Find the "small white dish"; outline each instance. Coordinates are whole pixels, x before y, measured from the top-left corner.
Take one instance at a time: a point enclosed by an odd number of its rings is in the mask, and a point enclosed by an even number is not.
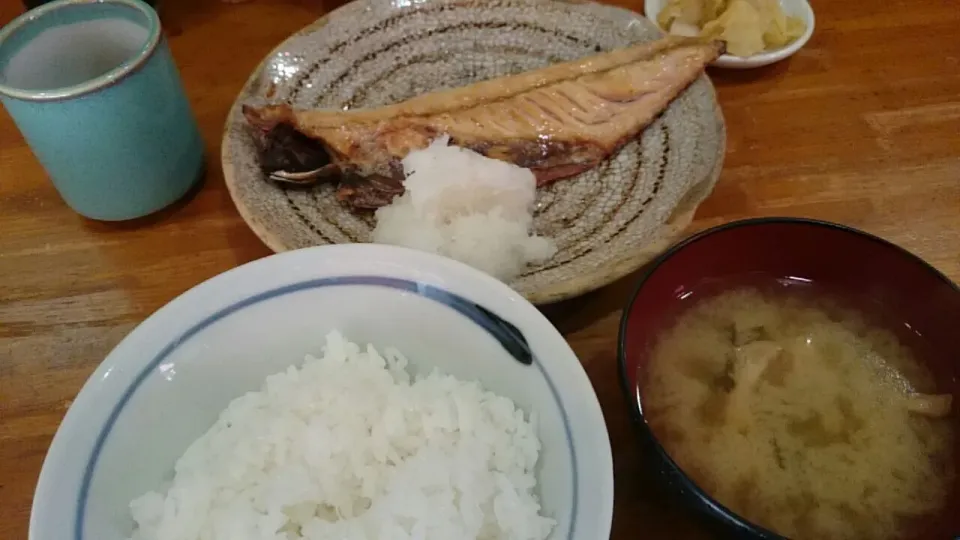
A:
[[[603,415],[590,381],[564,338],[536,308],[501,282],[463,264],[426,253],[375,244],[343,244],[291,251],[249,263],[208,280],[173,300],[137,327],[111,352],[82,388],[57,432],[45,460],[34,499],[29,534],[29,540],[126,540],[134,529],[128,506],[131,499],[158,487],[172,475],[174,463],[192,441],[205,432],[231,400],[259,387],[266,376],[302,362],[306,353],[319,353],[326,332],[336,328],[353,342],[395,346],[409,357],[415,371],[438,369],[513,399],[523,410],[537,412],[542,449],[538,465],[539,491],[543,512],[559,522],[548,540],[596,540],[609,537],[613,505],[613,475],[611,449]]]
[[[740,69],[747,69],[765,66],[778,62],[793,55],[807,43],[813,34],[815,23],[815,18],[813,10],[807,0],[780,0],[781,7],[788,16],[800,17],[806,24],[806,32],[796,40],[785,47],[747,57],[741,57],[728,54],[721,55],[712,65],[723,68]],[[659,28],[667,34],[668,29],[660,28],[656,17],[669,0],[645,0],[644,5],[645,16]]]

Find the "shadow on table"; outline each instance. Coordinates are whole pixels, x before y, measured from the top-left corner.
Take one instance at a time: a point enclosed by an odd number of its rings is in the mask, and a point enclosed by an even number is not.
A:
[[[611,539],[621,539],[645,537],[679,540],[711,540],[718,537],[703,517],[686,507],[666,489],[653,459],[648,459],[651,449],[645,447],[631,422],[628,405],[619,381],[616,342],[619,318],[598,322],[619,312],[629,299],[639,278],[642,269],[606,287],[575,299],[543,307],[542,311],[567,335],[590,327],[603,335],[591,335],[584,341],[576,343],[581,362],[594,388],[602,409],[610,438],[614,462],[615,508]]]
[[[714,83],[720,85],[733,85],[746,84],[761,80],[775,80],[784,76],[789,69],[792,57],[769,65],[755,68],[745,69],[736,69],[713,67],[708,68],[708,74]]]
[[[222,0],[160,0],[156,7],[164,32],[170,37],[176,37],[192,26],[202,25],[213,17],[217,9],[222,9]]]
[[[221,12],[226,9],[241,9],[248,4],[267,2],[294,7],[306,8],[316,12],[317,17],[347,3],[349,0],[159,0],[157,10],[166,33],[172,37],[177,36],[193,27],[201,26]]]
[[[151,215],[127,221],[107,222],[81,218],[83,227],[97,233],[127,232],[171,226],[192,227],[199,234],[213,234],[222,235],[222,241],[229,247],[236,266],[267,256],[273,253],[249,228],[240,216],[234,205],[224,181],[219,155],[219,144],[207,148],[206,168],[202,177],[186,194],[173,204]],[[205,231],[204,216],[212,216],[225,218],[222,223]],[[181,250],[185,253],[195,250],[196,246],[183,245]],[[217,242],[210,244],[216,246]]]
[[[645,271],[646,266],[605,287],[575,298],[551,304],[540,306],[540,311],[565,335],[579,331],[625,308],[632,295],[641,275]]]
[[[198,196],[205,188],[209,182],[210,173],[208,163],[195,184],[179,199],[165,208],[144,217],[122,221],[101,221],[83,218],[83,224],[85,228],[98,232],[121,231],[128,231],[148,228],[172,220],[184,211]]]

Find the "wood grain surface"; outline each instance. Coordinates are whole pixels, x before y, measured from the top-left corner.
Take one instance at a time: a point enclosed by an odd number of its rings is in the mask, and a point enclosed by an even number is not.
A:
[[[236,4],[214,0],[164,0],[161,11],[174,55],[207,144],[210,160],[205,184],[188,199],[155,216],[131,223],[109,224],[85,220],[66,208],[7,114],[0,112],[0,539],[26,539],[31,499],[45,451],[71,399],[104,356],[139,322],[180,293],[219,273],[270,253],[242,223],[226,192],[217,155],[225,115],[242,84],[263,56],[288,35],[336,6],[315,0],[253,0]],[[881,235],[920,255],[956,281],[960,279],[960,9],[951,0],[814,0],[818,26],[811,42],[789,61],[752,71],[711,71],[728,124],[729,140],[725,169],[718,187],[696,216],[695,229],[749,216],[774,215],[808,216],[840,222]],[[587,296],[544,309],[581,357],[604,407],[614,450],[617,491],[613,539],[650,538],[693,539],[712,537],[690,513],[666,501],[647,480],[616,379],[615,348],[618,318],[634,281],[629,278]],[[0,0],[0,24],[6,24],[23,9],[17,0]],[[623,5],[640,11],[640,0],[619,0]]]

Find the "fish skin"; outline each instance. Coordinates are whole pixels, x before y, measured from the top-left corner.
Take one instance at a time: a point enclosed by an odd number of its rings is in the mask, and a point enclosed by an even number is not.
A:
[[[540,186],[592,169],[638,135],[725,50],[723,42],[671,36],[662,39],[459,88],[425,94],[400,103],[375,109],[347,111],[321,110],[296,110],[287,105],[270,105],[260,108],[244,106],[242,110],[249,123],[267,133],[281,126],[292,126],[296,131],[320,143],[328,158],[352,179],[340,199],[365,209],[388,205],[397,190],[387,189],[378,197],[380,181],[364,186],[363,177],[386,179],[401,176],[388,184],[395,186],[403,178],[398,163],[411,151],[427,147],[432,140],[446,133],[454,144],[471,149],[481,154],[529,168],[534,173]]]

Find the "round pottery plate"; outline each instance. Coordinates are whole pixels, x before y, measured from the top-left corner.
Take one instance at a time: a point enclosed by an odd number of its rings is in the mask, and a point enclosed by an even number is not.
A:
[[[260,170],[252,134],[241,112],[241,105],[285,102],[297,107],[347,109],[383,106],[434,90],[460,86],[661,37],[661,32],[641,15],[620,8],[592,3],[542,0],[357,0],[336,10],[286,40],[263,61],[245,85],[228,116],[222,148],[223,169],[230,194],[245,221],[272,250],[283,251],[330,243],[369,242],[374,222],[373,213],[357,213],[338,203],[331,184],[306,189],[269,182]],[[546,303],[570,298],[597,289],[639,268],[674,240],[689,223],[697,206],[711,191],[719,175],[725,148],[725,129],[711,83],[702,75],[638,138],[601,165],[574,178],[559,181],[538,190],[535,231],[555,239],[560,249],[552,259],[529,270],[508,284],[533,303]]]

